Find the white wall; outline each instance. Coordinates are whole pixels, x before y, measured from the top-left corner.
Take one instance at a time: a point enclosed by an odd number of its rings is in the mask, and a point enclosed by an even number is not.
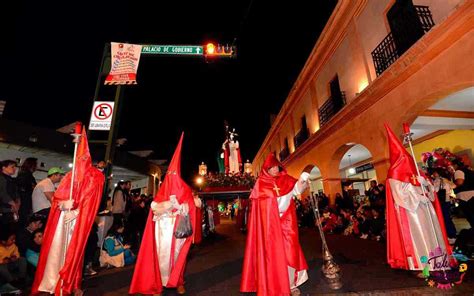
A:
[[[52,167],[61,167],[63,170],[68,171],[70,170],[68,166],[69,162],[65,161],[57,156],[59,155],[51,156],[47,156],[39,155],[35,153],[19,151],[19,150],[0,147],[0,160],[7,160],[5,159],[17,160],[17,158],[21,158],[21,163],[19,165],[28,157],[34,157],[38,159],[38,169],[47,171]],[[39,181],[47,177],[47,172],[38,171],[34,173],[34,177]],[[44,167],[40,167],[40,163],[44,163]],[[71,163],[73,157],[71,153]]]
[[[132,191],[133,189],[142,188],[146,188],[148,185],[149,179],[150,178],[146,177],[145,178],[137,180],[131,182],[131,187]]]

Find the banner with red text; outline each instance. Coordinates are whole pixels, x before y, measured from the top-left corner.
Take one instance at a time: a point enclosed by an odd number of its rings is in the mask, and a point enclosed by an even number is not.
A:
[[[104,83],[106,85],[122,85],[137,84],[136,79],[136,75],[140,58],[142,46],[133,44],[111,42],[111,69]]]

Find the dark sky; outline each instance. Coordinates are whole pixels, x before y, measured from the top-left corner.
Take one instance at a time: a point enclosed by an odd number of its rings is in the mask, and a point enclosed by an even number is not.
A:
[[[88,122],[104,44],[111,41],[144,44],[181,44],[200,45],[212,41],[229,44],[236,38],[238,58],[230,60],[220,60],[210,63],[194,58],[158,57],[142,56],[138,72],[138,86],[126,86],[118,137],[128,138],[127,150],[154,149],[157,158],[170,159],[181,130],[185,132],[183,159],[183,173],[187,176],[195,173],[200,162],[205,161],[214,171],[217,167],[215,159],[224,138],[223,123],[226,119],[240,134],[242,158],[252,160],[270,127],[270,114],[278,112],[325,24],[335,4],[336,0],[298,1],[241,0],[237,1],[67,1],[17,2],[12,10],[2,12],[2,52],[4,63],[0,79],[0,100],[7,100],[5,117],[46,127],[57,128],[77,120]],[[101,94],[104,100],[114,100],[109,94],[114,87],[102,85]]]

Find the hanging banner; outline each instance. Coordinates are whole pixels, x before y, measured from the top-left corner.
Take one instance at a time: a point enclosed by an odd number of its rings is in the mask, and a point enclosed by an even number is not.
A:
[[[136,79],[136,75],[140,58],[142,47],[141,45],[111,42],[111,54],[112,58],[111,63],[111,69],[104,83],[106,85],[124,85],[137,84]]]
[[[110,130],[113,114],[114,102],[108,101],[95,101],[93,107],[89,126],[89,130]]]

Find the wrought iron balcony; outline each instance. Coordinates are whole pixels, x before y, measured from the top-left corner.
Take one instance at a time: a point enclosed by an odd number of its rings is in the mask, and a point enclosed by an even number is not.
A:
[[[345,94],[344,92],[341,92],[341,96],[340,98],[332,96],[319,108],[319,113],[320,127],[321,127],[327,123],[330,119],[342,109],[346,103]]]
[[[402,55],[406,51],[397,47],[396,41],[391,31],[380,43],[372,52],[372,56],[377,76],[381,74]],[[420,6],[414,5],[419,22],[413,22],[406,25],[413,28],[421,26],[424,35],[427,32],[435,25],[432,16],[431,12],[428,6]],[[409,45],[410,46],[414,44],[419,38]],[[407,38],[408,40],[411,36]]]
[[[301,145],[308,139],[309,135],[309,130],[306,128],[302,128],[296,135],[294,138],[295,148],[297,148]]]
[[[286,148],[285,148],[279,153],[280,161],[284,161],[289,155],[289,150],[287,146]]]

